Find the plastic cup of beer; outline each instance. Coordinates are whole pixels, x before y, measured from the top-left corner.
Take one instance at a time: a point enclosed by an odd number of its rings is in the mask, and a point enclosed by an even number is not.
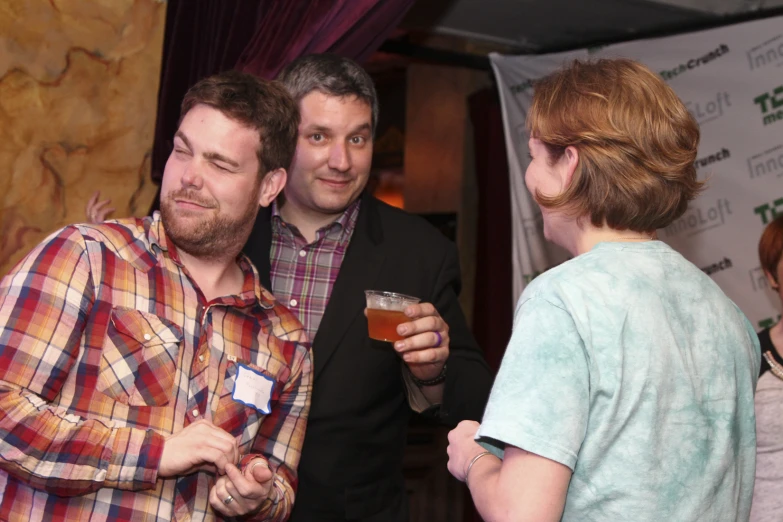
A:
[[[420,302],[419,298],[392,292],[371,290],[365,290],[369,337],[376,340],[391,342],[397,341],[404,338],[397,333],[397,325],[409,321],[404,312],[406,307]]]

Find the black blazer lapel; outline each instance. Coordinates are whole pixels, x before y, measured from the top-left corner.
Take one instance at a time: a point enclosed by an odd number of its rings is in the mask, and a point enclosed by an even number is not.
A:
[[[313,343],[314,349],[314,379],[318,378],[352,323],[359,317],[364,321],[363,312],[366,304],[364,290],[372,289],[381,271],[384,258],[381,247],[383,236],[380,218],[374,198],[366,194],[363,197],[355,229],[341,266],[326,309]]]
[[[271,223],[271,204],[269,207],[261,208],[258,214],[250,236],[243,250],[258,270],[261,283],[266,289],[272,292],[271,278],[271,266],[270,255],[272,234]]]

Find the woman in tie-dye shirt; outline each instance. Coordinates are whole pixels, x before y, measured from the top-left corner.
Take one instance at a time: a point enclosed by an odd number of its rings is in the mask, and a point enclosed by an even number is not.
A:
[[[642,64],[620,59],[576,62],[538,82],[528,117],[530,161],[524,181],[542,211],[545,237],[570,251],[574,258],[542,274],[526,288],[518,303],[513,332],[481,424],[463,421],[449,436],[449,470],[468,484],[476,507],[486,520],[671,521],[746,521],[749,515],[755,469],[755,426],[753,396],[760,360],[757,336],[743,314],[709,277],[656,237],[656,231],[679,219],[701,189],[694,166],[699,138],[698,125],[669,86]]]

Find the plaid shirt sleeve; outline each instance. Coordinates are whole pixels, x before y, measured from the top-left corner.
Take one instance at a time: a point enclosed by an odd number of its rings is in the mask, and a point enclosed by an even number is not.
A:
[[[132,490],[154,487],[164,440],[163,436],[152,431],[127,428],[113,428],[101,422],[82,418],[50,405],[75,367],[80,353],[83,333],[88,326],[94,302],[94,289],[86,241],[75,227],[65,227],[38,246],[0,282],[0,468],[37,489],[61,496],[74,496],[91,492],[103,487]]]
[[[271,414],[264,420],[257,435],[251,452],[245,456],[240,464],[243,471],[255,458],[262,457],[268,460],[270,469],[275,472],[274,479],[268,502],[263,503],[260,511],[247,520],[284,522],[289,519],[294,503],[297,484],[297,469],[304,440],[307,416],[309,412],[312,386],[312,354],[304,331],[299,329],[301,339],[286,344],[293,349],[292,357],[293,361],[291,374]]]

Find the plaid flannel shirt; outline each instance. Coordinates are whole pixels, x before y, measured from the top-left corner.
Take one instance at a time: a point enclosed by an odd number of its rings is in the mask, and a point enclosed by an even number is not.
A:
[[[311,360],[306,336],[299,321],[260,285],[257,272],[245,257],[238,258],[245,277],[241,294],[206,301],[178,259],[175,247],[168,243],[158,214],[151,218],[65,227],[37,247],[0,282],[0,520],[53,521],[94,520],[213,520],[218,518],[207,500],[216,475],[203,471],[180,477],[160,479],[156,475],[166,435],[177,432],[202,417],[235,436],[242,454],[241,469],[257,456],[265,456],[275,474],[272,501],[251,519],[286,521],[292,507],[311,391]],[[235,378],[241,364],[264,374],[274,381],[269,415],[232,399]]]

